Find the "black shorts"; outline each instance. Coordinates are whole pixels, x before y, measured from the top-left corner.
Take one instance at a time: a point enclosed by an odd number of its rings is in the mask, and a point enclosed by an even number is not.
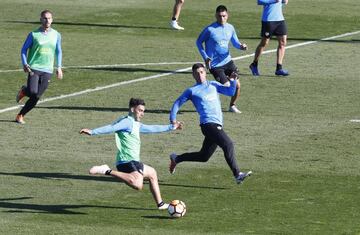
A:
[[[126,163],[120,164],[119,163],[116,167],[118,171],[126,173],[131,173],[135,171],[137,171],[141,174],[143,174],[144,167],[143,163],[136,161],[131,161]]]
[[[213,68],[210,69],[210,73],[213,75],[216,80],[222,84],[223,84],[229,81],[228,75],[229,77],[234,71],[238,76],[239,72],[238,69],[232,60],[231,61],[224,65],[219,67]]]
[[[262,37],[271,38],[269,37],[276,36],[280,36],[287,35],[287,26],[285,22],[286,21],[272,21],[266,22],[262,21],[261,36]]]

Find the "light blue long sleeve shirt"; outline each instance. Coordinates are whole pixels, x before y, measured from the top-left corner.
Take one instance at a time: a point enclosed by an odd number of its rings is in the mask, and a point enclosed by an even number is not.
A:
[[[282,8],[283,6],[282,1],[277,2],[276,0],[259,0],[257,1],[258,5],[263,5],[262,21],[266,22],[273,21],[283,21],[284,19],[283,13],[282,12]]]
[[[221,108],[221,103],[218,93],[229,96],[233,96],[235,92],[236,88],[236,80],[230,80],[230,86],[225,86],[220,83],[216,81],[206,81],[202,83],[198,83],[191,87],[185,90],[182,94],[174,103],[171,110],[170,115],[170,122],[176,120],[177,113],[182,105],[189,100],[191,100],[194,106],[200,117],[200,124],[211,123],[215,123],[223,126],[223,116]]]
[[[122,131],[128,132],[132,132],[133,126],[133,122],[128,118],[127,118],[122,117],[117,120],[111,124],[104,126],[91,130],[90,134],[92,135],[109,134]],[[155,133],[164,132],[172,130],[174,130],[174,126],[172,124],[166,125],[148,125],[141,123],[140,124],[140,133],[148,134],[149,133]]]
[[[241,50],[241,44],[234,28],[231,24],[227,23],[223,25],[218,23],[219,22],[215,22],[210,25],[204,28],[204,29],[200,34],[196,42],[196,45],[204,61],[209,58],[211,59],[211,67],[216,68],[224,65],[231,61],[231,56],[229,50],[229,43],[231,42],[234,47]],[[205,43],[205,48],[204,50],[203,43]]]

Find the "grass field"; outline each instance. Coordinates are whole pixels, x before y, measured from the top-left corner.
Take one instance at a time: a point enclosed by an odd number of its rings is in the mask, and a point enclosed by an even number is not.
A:
[[[123,1],[68,0],[58,1],[0,0],[0,56],[0,234],[360,234],[360,173],[360,123],[349,120],[360,120],[360,33],[287,49],[284,66],[292,73],[286,78],[274,76],[275,52],[263,55],[260,62],[261,77],[254,79],[248,69],[252,56],[235,60],[241,74],[242,93],[239,105],[243,113],[239,115],[226,112],[229,99],[222,96],[225,129],[235,142],[238,162],[243,170],[252,170],[255,174],[241,186],[236,185],[219,149],[207,163],[181,163],[174,176],[168,173],[168,155],[174,151],[179,153],[198,150],[203,139],[198,124],[197,114],[190,103],[183,106],[178,118],[186,123],[185,131],[142,136],[142,161],[156,168],[160,179],[160,186],[164,200],[181,199],[187,204],[188,212],[183,219],[170,219],[166,212],[156,210],[147,184],[142,192],[137,192],[111,178],[90,176],[87,172],[92,165],[114,163],[115,147],[113,135],[93,137],[80,136],[78,132],[82,127],[92,128],[110,123],[119,116],[125,114],[129,97],[143,97],[148,105],[143,123],[166,124],[172,103],[186,87],[194,84],[188,69],[192,62],[201,60],[194,43],[201,29],[214,20],[214,10],[218,4],[225,4],[230,10],[229,22],[237,28],[240,40],[248,44],[249,50],[245,52],[230,50],[234,58],[253,53],[259,39],[261,9],[254,0],[238,1],[186,1],[180,20],[186,31],[180,32],[170,30],[168,26],[173,1],[149,0]],[[24,73],[20,71],[20,50],[28,32],[37,27],[40,11],[46,8],[54,10],[54,27],[63,34],[64,80],[53,79],[43,98],[45,99],[151,76],[156,78],[42,103],[26,116],[27,125],[19,125],[14,122],[18,109],[4,110],[16,106],[14,99],[19,87],[26,81]],[[360,30],[360,3],[356,1],[314,0],[292,0],[284,11],[289,30],[289,46]],[[111,65],[97,68],[80,68],[91,65]],[[272,41],[268,49],[276,49],[276,42]],[[165,62],[183,62],[183,64],[156,64]],[[185,69],[178,73],[170,73],[179,69]]]

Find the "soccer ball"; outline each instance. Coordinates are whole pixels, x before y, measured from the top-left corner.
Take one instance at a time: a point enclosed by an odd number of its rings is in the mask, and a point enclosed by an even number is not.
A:
[[[171,217],[176,218],[183,217],[185,215],[186,211],[186,206],[184,202],[179,200],[175,200],[171,201],[168,208],[168,212]]]

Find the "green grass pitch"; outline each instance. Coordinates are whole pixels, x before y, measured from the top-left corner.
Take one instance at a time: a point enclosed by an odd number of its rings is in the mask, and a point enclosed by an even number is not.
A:
[[[15,105],[15,93],[26,80],[20,64],[20,50],[27,34],[38,25],[40,11],[47,8],[54,11],[54,27],[63,34],[64,80],[53,79],[42,99],[46,99],[131,80],[164,74],[191,66],[191,62],[202,60],[195,47],[195,41],[202,28],[214,21],[214,9],[221,3],[229,8],[229,22],[236,27],[240,40],[248,45],[249,50],[244,52],[231,49],[232,57],[239,57],[253,53],[259,41],[261,7],[254,0],[236,1],[186,1],[179,21],[186,31],[179,32],[168,29],[173,1],[152,0],[120,1],[115,0],[99,1],[91,0],[63,1],[0,0],[0,230],[1,234],[360,234],[360,123],[349,120],[360,120],[360,49],[360,33],[292,48],[286,51],[284,66],[291,74],[288,78],[274,77],[275,53],[262,55],[259,67],[262,74],[258,79],[251,76],[248,67],[252,60],[252,56],[234,61],[240,70],[242,88],[239,106],[243,113],[239,115],[226,112],[229,98],[222,97],[225,129],[234,141],[238,163],[243,170],[251,170],[255,173],[240,186],[236,184],[219,149],[207,163],[181,163],[174,176],[168,173],[168,155],[172,152],[196,151],[200,148],[203,137],[198,126],[198,117],[191,104],[186,104],[177,118],[185,122],[185,131],[142,136],[142,161],[154,167],[158,172],[163,199],[167,201],[179,199],[186,203],[188,211],[182,219],[171,219],[166,212],[156,209],[147,184],[142,192],[138,192],[111,178],[89,176],[88,169],[93,165],[104,163],[113,165],[115,153],[114,136],[85,137],[77,133],[82,128],[93,128],[111,122],[119,116],[125,114],[129,97],[144,97],[147,107],[143,123],[166,124],[172,103],[186,87],[194,83],[189,70],[164,76],[71,97],[41,103],[26,116],[27,125],[19,125],[13,122],[18,110],[1,111]],[[288,46],[352,32],[358,32],[360,4],[356,1],[314,0],[290,1],[284,12],[289,30]],[[78,67],[91,65],[111,65],[107,67],[92,68]],[[272,40],[267,50],[276,49],[276,41]]]

